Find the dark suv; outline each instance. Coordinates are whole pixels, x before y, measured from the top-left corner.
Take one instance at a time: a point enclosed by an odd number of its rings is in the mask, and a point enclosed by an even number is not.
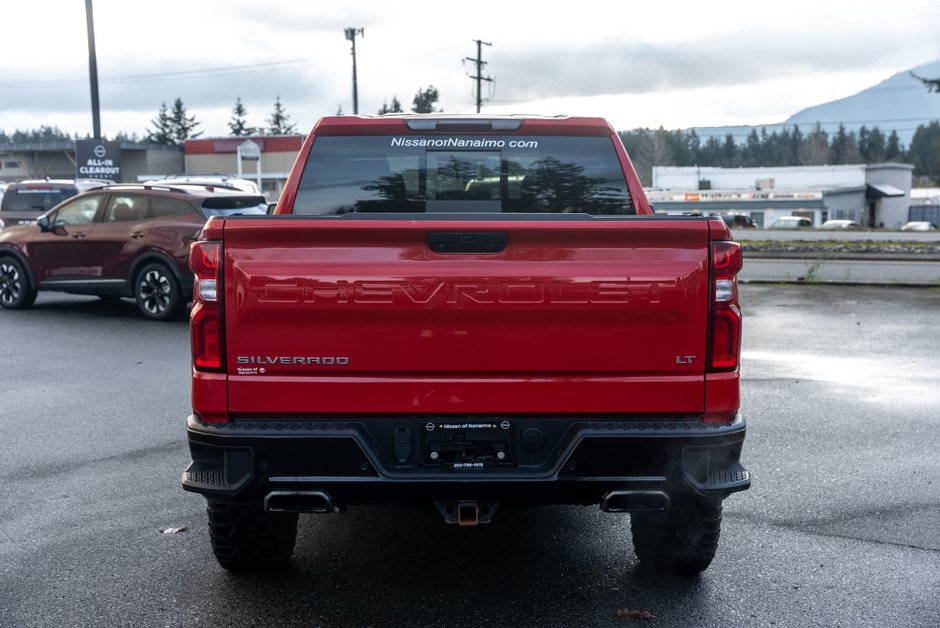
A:
[[[80,193],[115,183],[114,181],[93,179],[34,179],[11,183],[7,188],[0,203],[0,228],[18,224],[31,224],[43,213],[62,202]]]
[[[755,229],[758,227],[749,216],[740,214],[722,214],[721,216],[725,223],[732,229],[737,228]]]
[[[215,215],[264,214],[266,209],[265,197],[222,186],[182,184],[177,186],[112,185],[74,196],[40,216],[35,223],[10,226],[0,231],[0,306],[9,309],[23,309],[32,305],[39,289],[112,298],[134,297],[143,316],[156,321],[176,318],[189,302],[194,278],[188,265],[190,243],[196,239],[208,217]]]

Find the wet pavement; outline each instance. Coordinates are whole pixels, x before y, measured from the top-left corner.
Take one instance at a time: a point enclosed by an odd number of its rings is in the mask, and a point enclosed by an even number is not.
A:
[[[286,572],[235,576],[217,567],[209,548],[203,498],[181,491],[178,478],[187,460],[183,420],[189,409],[189,332],[184,322],[163,324],[140,320],[132,303],[107,304],[94,299],[42,294],[32,311],[0,313],[4,382],[0,418],[3,488],[0,503],[0,623],[4,626],[625,626],[617,610],[649,610],[653,626],[903,626],[940,626],[940,457],[936,452],[940,425],[940,289],[788,284],[743,284],[741,290],[745,320],[742,395],[749,428],[743,458],[753,475],[753,488],[726,500],[721,542],[713,565],[698,578],[651,574],[639,568],[632,552],[628,516],[601,513],[596,507],[557,507],[499,512],[493,524],[476,528],[445,526],[433,508],[360,508],[344,514],[302,517],[295,560]]]

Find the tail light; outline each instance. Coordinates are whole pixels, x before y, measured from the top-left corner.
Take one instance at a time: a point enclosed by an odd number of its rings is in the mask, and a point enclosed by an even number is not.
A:
[[[738,367],[741,343],[741,314],[738,302],[737,280],[736,275],[744,267],[740,243],[729,241],[716,241],[711,243],[711,270],[712,274],[711,327],[708,368],[708,372],[723,372],[734,371]]]
[[[222,306],[220,289],[222,244],[217,241],[196,241],[191,246],[189,264],[195,276],[193,306],[191,317],[191,332],[193,364],[198,371],[224,371],[225,367],[223,339]]]

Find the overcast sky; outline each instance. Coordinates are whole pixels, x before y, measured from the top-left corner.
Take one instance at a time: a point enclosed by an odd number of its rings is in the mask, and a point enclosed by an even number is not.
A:
[[[940,4],[934,0],[851,0],[599,2],[588,0],[562,4],[479,0],[468,4],[409,0],[323,3],[294,0],[163,0],[156,2],[93,0],[103,133],[145,133],[161,104],[180,97],[206,136],[226,136],[236,96],[247,106],[249,124],[263,125],[278,95],[298,129],[306,133],[319,116],[352,112],[352,59],[344,28],[364,28],[364,36],[357,39],[359,113],[372,114],[395,95],[407,111],[418,88],[435,85],[445,112],[474,112],[474,66],[461,60],[476,55],[476,38],[493,44],[483,47],[484,73],[495,80],[484,86],[484,112],[597,115],[609,118],[617,129],[775,123],[803,108],[856,93],[900,71],[940,58]],[[5,1],[1,11],[4,55],[0,55],[0,131],[55,125],[68,133],[92,132],[84,2],[80,0]]]

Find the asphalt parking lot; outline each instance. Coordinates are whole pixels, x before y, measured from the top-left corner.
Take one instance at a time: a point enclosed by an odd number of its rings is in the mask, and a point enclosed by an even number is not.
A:
[[[218,568],[210,552],[202,498],[180,490],[179,476],[187,461],[183,421],[189,410],[189,356],[187,324],[145,322],[131,303],[108,304],[95,299],[42,294],[33,310],[0,313],[2,500],[0,504],[0,626],[620,626],[634,621],[616,617],[619,609],[649,610],[653,626],[940,626],[940,386],[940,288],[754,284],[741,286],[745,319],[743,406],[749,423],[743,459],[754,475],[753,488],[726,501],[721,544],[711,568],[696,579],[650,574],[638,568],[630,546],[629,517],[602,513],[596,508],[559,507],[500,512],[492,525],[469,529],[444,526],[434,509],[374,508],[302,519],[293,565],[283,573],[234,576]]]

